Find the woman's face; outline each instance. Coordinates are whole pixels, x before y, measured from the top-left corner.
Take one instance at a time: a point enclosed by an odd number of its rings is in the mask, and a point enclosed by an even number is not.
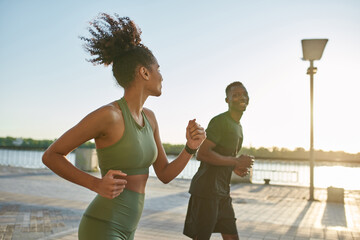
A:
[[[149,86],[150,94],[154,96],[160,96],[162,92],[161,91],[162,87],[162,83],[163,79],[161,74],[160,71],[160,67],[157,61],[156,60],[150,65],[149,74]]]

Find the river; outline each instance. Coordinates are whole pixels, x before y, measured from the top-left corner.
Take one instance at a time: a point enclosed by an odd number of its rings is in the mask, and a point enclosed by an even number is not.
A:
[[[309,181],[310,177],[309,172],[309,163],[305,161],[266,160],[255,160],[253,167],[252,178],[252,183],[264,183],[264,179],[267,178],[271,179],[270,183],[273,184],[289,185],[304,186],[309,186]],[[339,187],[350,190],[360,190],[360,164],[322,162],[315,163],[314,171],[314,183],[315,187],[326,188],[330,186]],[[12,166],[30,168],[46,168],[46,166],[42,164],[41,157],[44,151],[24,150],[18,150],[0,149],[0,165]],[[179,175],[178,178],[191,179],[196,172],[200,164],[201,163],[193,158]],[[71,152],[68,156],[69,162],[75,163],[75,154]],[[150,176],[155,176],[155,172],[151,166],[150,171]],[[173,160],[175,156],[168,156],[170,162]]]

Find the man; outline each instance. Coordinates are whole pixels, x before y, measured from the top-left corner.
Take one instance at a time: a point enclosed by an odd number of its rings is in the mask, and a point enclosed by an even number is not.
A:
[[[189,192],[191,196],[189,201],[187,214],[183,233],[189,237],[196,240],[205,240],[210,239],[212,233],[217,232],[221,233],[224,240],[234,240],[239,239],[236,226],[236,220],[230,195],[230,182],[232,171],[241,176],[245,176],[253,163],[253,158],[245,155],[238,156],[243,140],[242,128],[240,124],[240,120],[249,102],[249,97],[246,89],[241,82],[234,82],[226,87],[226,101],[228,105],[228,111],[214,117],[210,122],[206,130],[207,138],[200,147],[196,158],[201,161],[200,167],[192,180]]]

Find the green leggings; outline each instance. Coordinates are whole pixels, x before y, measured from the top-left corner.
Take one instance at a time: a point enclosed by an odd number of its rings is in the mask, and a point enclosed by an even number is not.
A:
[[[130,232],[119,229],[118,225],[88,216],[83,216],[79,226],[78,232],[78,236],[79,240],[134,240],[135,230]]]
[[[78,232],[79,240],[130,240],[134,239],[134,235],[143,210],[145,195],[126,189],[115,199],[108,199],[98,195],[95,198],[89,205],[84,214],[80,223]]]

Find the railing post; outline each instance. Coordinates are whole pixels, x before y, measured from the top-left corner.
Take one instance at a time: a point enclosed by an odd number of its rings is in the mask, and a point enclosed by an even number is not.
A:
[[[84,171],[92,172],[94,171],[98,171],[98,159],[97,154],[95,149],[81,148],[79,148],[75,150],[75,166],[80,169]]]

